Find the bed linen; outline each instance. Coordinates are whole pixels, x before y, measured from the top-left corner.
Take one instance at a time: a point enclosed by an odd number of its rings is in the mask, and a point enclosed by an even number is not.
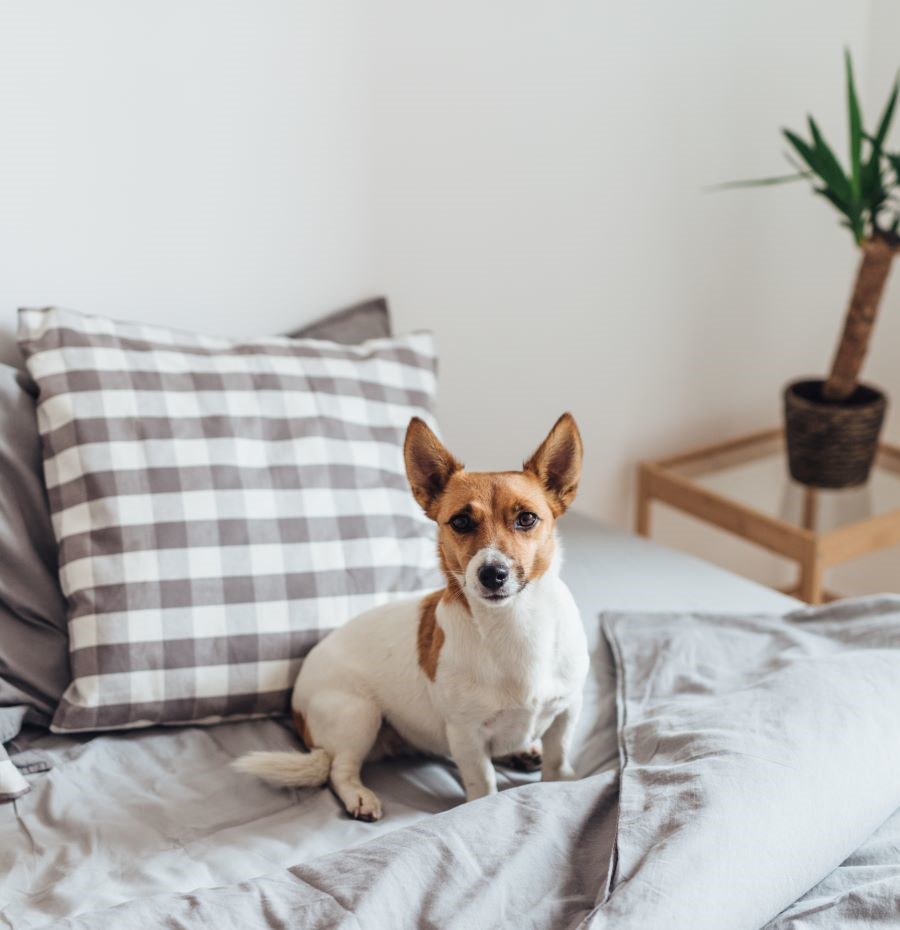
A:
[[[779,617],[634,613],[605,615],[602,628],[616,666],[621,775],[604,768],[574,783],[522,786],[385,834],[372,841],[250,881],[186,894],[151,897],[63,923],[69,927],[517,927],[616,928],[816,930],[899,925],[900,880],[897,867],[900,741],[900,598],[885,596]]]
[[[617,671],[621,775],[616,846],[607,895],[589,925],[598,928],[668,927],[695,930],[797,926],[826,929],[845,927],[847,912],[831,908],[840,899],[862,921],[900,917],[899,820],[889,824],[900,804],[900,596],[882,596],[842,602],[826,608],[800,610],[785,617],[657,614],[607,614],[603,622]],[[883,871],[860,869],[846,862],[884,824],[880,839]],[[874,847],[856,854],[866,859],[876,852]]]
[[[69,917],[80,927],[170,927],[340,926],[398,926],[442,926],[564,926],[560,919],[590,913],[605,885],[614,832],[619,759],[616,724],[616,676],[598,614],[608,611],[686,611],[780,613],[798,606],[795,601],[702,562],[570,514],[560,523],[565,554],[563,571],[585,619],[593,660],[575,758],[581,781],[555,785],[534,784],[535,777],[499,769],[500,795],[468,806],[452,765],[422,760],[398,760],[369,767],[367,778],[385,801],[386,819],[376,824],[360,824],[342,817],[338,803],[327,790],[280,792],[232,772],[226,763],[248,750],[290,748],[296,744],[289,729],[276,720],[101,735],[93,738],[30,732],[19,745],[34,759],[47,758],[52,770],[27,776],[33,791],[16,801],[0,806],[0,927],[47,927]],[[510,868],[528,881],[503,881]],[[493,924],[474,915],[493,913]]]

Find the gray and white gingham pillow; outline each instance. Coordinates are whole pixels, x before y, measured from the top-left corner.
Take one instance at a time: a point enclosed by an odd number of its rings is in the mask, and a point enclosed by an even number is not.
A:
[[[51,725],[55,731],[93,730],[265,715],[285,711],[301,657],[328,631],[362,610],[396,597],[436,586],[433,528],[414,503],[404,475],[401,440],[412,415],[432,419],[436,361],[431,335],[421,333],[351,346],[270,337],[243,343],[50,309],[20,311],[19,343],[39,391],[38,420],[62,586],[67,599],[72,677]]]

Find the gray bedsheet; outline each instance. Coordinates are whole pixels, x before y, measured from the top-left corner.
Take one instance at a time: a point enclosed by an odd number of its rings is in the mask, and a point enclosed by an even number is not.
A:
[[[33,790],[14,802],[0,805],[0,927],[33,928],[80,915],[82,927],[207,926],[331,926],[336,913],[351,926],[559,926],[563,916],[592,908],[605,883],[612,837],[618,764],[614,671],[597,616],[607,610],[681,610],[777,612],[794,607],[796,602],[701,562],[606,528],[573,514],[564,520],[565,575],[584,615],[594,659],[575,760],[583,781],[565,785],[532,785],[534,777],[501,771],[499,797],[467,806],[453,766],[407,759],[371,766],[366,778],[385,801],[386,819],[375,825],[347,820],[328,790],[280,792],[233,773],[226,763],[249,749],[294,747],[294,734],[277,721],[107,734],[95,738],[37,735],[21,744],[31,753],[17,761],[46,760],[51,771],[26,775]],[[530,874],[527,888],[511,889],[504,876]]]
[[[404,928],[511,927],[718,930],[816,930],[897,925],[900,881],[897,864],[900,788],[900,597],[852,602],[787,618],[622,613],[605,617],[604,628],[617,670],[620,774],[606,769],[572,784],[522,786],[431,818],[353,848],[251,881],[194,893],[147,898],[65,923],[71,928]]]
[[[845,928],[852,917],[864,926],[899,918],[898,822],[891,819],[900,805],[900,597],[887,597],[844,602],[819,610],[807,609],[782,618],[687,615],[608,615],[603,622],[617,666],[621,772],[617,841],[609,894],[593,916],[591,927],[629,930],[656,927],[690,930],[757,930],[761,927]]]

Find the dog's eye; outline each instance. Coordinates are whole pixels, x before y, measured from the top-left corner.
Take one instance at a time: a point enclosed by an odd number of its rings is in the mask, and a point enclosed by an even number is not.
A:
[[[450,526],[456,531],[462,533],[469,531],[474,527],[474,523],[471,517],[466,514],[457,514],[449,520]]]
[[[516,527],[522,529],[529,529],[536,525],[538,521],[537,515],[531,512],[524,511],[519,513],[516,519]]]

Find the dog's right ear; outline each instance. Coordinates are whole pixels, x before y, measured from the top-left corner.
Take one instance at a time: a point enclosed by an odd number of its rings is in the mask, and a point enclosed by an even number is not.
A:
[[[433,508],[452,475],[463,467],[442,444],[435,434],[423,420],[414,416],[408,426],[404,446],[404,457],[407,474],[414,497],[427,515],[434,519]]]
[[[534,474],[544,487],[555,516],[560,516],[574,500],[582,470],[583,446],[579,431],[571,413],[565,413],[557,421],[546,438],[529,460],[523,466],[523,470]]]

